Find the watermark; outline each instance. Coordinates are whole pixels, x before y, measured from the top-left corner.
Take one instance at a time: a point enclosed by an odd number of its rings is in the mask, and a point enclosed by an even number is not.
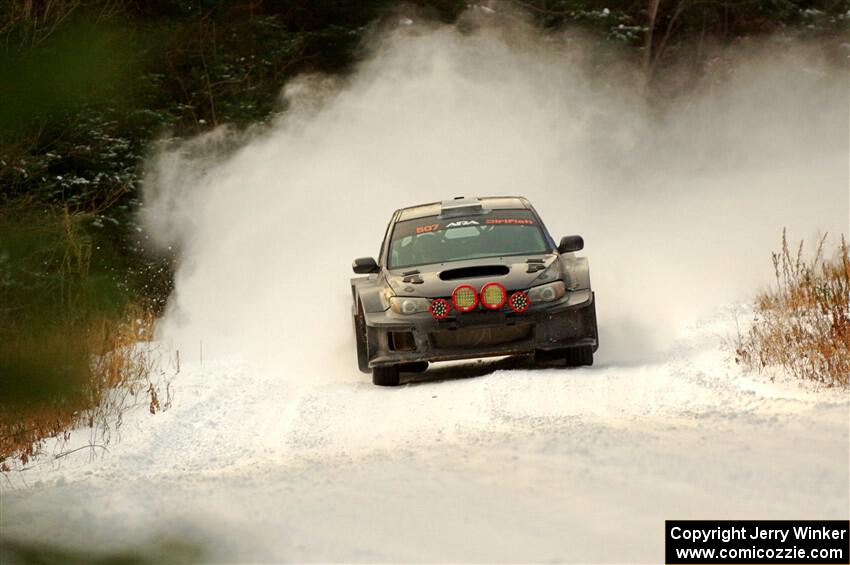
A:
[[[850,565],[850,521],[822,521],[807,520],[793,521],[749,520],[727,521],[687,520],[667,520],[665,526],[665,563],[669,565],[680,564],[783,564]]]

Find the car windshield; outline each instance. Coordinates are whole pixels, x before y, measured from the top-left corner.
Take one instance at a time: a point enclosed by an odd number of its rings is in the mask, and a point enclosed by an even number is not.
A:
[[[494,210],[490,214],[447,219],[434,216],[399,222],[394,226],[389,252],[389,268],[395,268],[480,258],[543,253],[549,252],[552,248],[533,214],[526,210]]]

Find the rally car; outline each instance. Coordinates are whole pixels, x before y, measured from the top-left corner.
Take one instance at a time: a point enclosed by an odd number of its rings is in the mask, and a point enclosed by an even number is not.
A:
[[[521,197],[459,198],[396,210],[390,221],[377,260],[371,257],[354,259],[353,271],[362,276],[350,279],[358,366],[362,372],[371,372],[374,385],[398,386],[400,372],[424,371],[430,362],[532,353],[539,362],[562,362],[569,366],[591,365],[598,343],[594,293],[591,288],[587,258],[575,256],[584,246],[582,236],[564,236],[557,245],[527,199]]]

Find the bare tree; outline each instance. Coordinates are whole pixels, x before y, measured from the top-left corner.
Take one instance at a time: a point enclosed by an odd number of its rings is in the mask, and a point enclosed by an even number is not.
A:
[[[645,35],[643,59],[644,68],[648,70],[651,66],[653,53],[652,49],[654,32],[660,1],[661,0],[648,0],[647,9],[647,29]]]

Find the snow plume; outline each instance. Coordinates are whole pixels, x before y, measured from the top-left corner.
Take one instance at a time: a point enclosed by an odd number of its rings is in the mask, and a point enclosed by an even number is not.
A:
[[[749,297],[773,275],[768,252],[776,248],[783,226],[796,238],[848,231],[848,106],[846,70],[828,62],[821,48],[775,39],[718,53],[718,70],[700,78],[701,86],[660,105],[641,87],[639,69],[615,61],[581,38],[540,36],[529,26],[477,11],[461,27],[405,25],[374,42],[372,56],[345,80],[311,76],[292,81],[282,94],[288,110],[271,124],[240,134],[223,128],[188,141],[165,143],[149,163],[143,212],[152,240],[180,251],[175,290],[159,331],[192,358],[203,347],[205,359],[228,353],[305,378],[357,379],[350,313],[351,258],[376,254],[389,217],[395,208],[460,195],[524,195],[530,198],[555,236],[583,234],[597,298],[601,341],[599,363],[634,363],[662,353],[671,336],[706,310]]]

